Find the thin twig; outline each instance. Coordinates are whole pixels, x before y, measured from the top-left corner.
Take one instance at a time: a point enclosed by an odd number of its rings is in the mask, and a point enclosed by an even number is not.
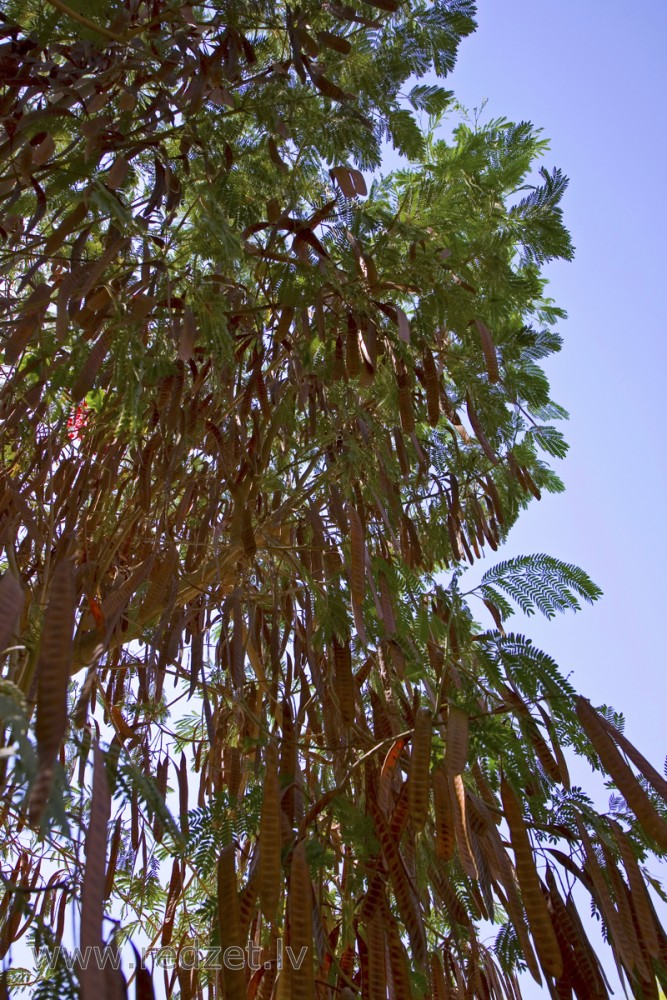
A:
[[[125,41],[123,37],[108,29],[100,26],[83,15],[73,10],[64,3],[63,0],[47,0],[51,5],[84,26],[109,39],[121,43]]]

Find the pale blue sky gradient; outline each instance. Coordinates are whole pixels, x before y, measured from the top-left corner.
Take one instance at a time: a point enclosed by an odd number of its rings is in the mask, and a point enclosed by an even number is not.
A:
[[[549,623],[532,619],[530,631],[573,674],[576,686],[596,703],[607,702],[626,713],[627,733],[661,769],[667,750],[665,723],[667,695],[662,627],[667,617],[667,458],[665,416],[667,401],[667,280],[665,250],[667,239],[667,138],[665,100],[667,93],[667,2],[566,1],[555,4],[524,0],[479,0],[477,32],[463,43],[458,64],[448,84],[469,109],[488,99],[485,116],[528,120],[543,128],[552,145],[543,163],[561,167],[571,180],[562,207],[577,250],[574,263],[558,262],[549,267],[550,293],[570,314],[560,327],[565,347],[547,366],[555,399],[570,411],[570,421],[563,427],[571,447],[567,458],[556,466],[568,490],[533,504],[514,529],[502,555],[543,550],[584,567],[605,592],[597,606]]]

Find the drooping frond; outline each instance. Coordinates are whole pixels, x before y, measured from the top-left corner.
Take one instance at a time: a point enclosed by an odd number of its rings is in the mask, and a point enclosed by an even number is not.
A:
[[[489,600],[497,599],[497,587],[507,593],[525,614],[532,615],[537,609],[548,618],[569,610],[580,610],[580,597],[590,604],[600,598],[602,591],[581,568],[544,554],[537,554],[528,556],[521,556],[500,562],[484,573],[479,589],[481,594]]]

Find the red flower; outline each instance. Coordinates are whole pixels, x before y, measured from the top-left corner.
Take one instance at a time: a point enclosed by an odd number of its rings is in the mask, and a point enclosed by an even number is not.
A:
[[[87,407],[85,400],[76,406],[72,411],[67,421],[68,437],[73,441],[81,441],[83,437],[82,429],[86,426],[88,420]]]

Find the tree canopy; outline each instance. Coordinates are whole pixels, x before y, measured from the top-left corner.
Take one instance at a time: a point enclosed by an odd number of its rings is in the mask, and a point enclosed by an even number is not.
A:
[[[667,851],[667,782],[623,735],[623,717],[580,696],[551,657],[509,626],[514,610],[554,617],[601,596],[585,571],[545,554],[502,560],[501,545],[527,503],[563,486],[548,462],[567,451],[542,361],[562,346],[556,327],[564,314],[547,296],[543,264],[574,253],[559,207],[568,179],[540,163],[547,143],[530,122],[469,121],[440,82],[453,68],[459,42],[476,27],[470,0],[271,3],[260,0],[175,4],[162,0],[4,0],[0,17],[0,266],[3,350],[0,385],[0,713],[3,729],[0,946],[12,995],[24,984],[34,997],[106,998],[166,996],[239,1000],[516,998],[526,970],[556,998],[606,998],[611,991],[582,921],[581,902],[590,899],[622,979],[634,997],[657,998],[667,983],[667,940],[654,906],[663,889],[644,866]],[[124,948],[258,948],[258,965],[115,969],[65,960],[73,948]],[[615,794],[604,814],[568,774],[575,754],[602,773]],[[28,939],[36,948],[64,948],[47,973],[21,967]],[[478,585],[467,589],[464,567],[498,551]],[[400,170],[380,173],[386,143],[403,156]],[[306,959],[279,967],[284,944]]]

